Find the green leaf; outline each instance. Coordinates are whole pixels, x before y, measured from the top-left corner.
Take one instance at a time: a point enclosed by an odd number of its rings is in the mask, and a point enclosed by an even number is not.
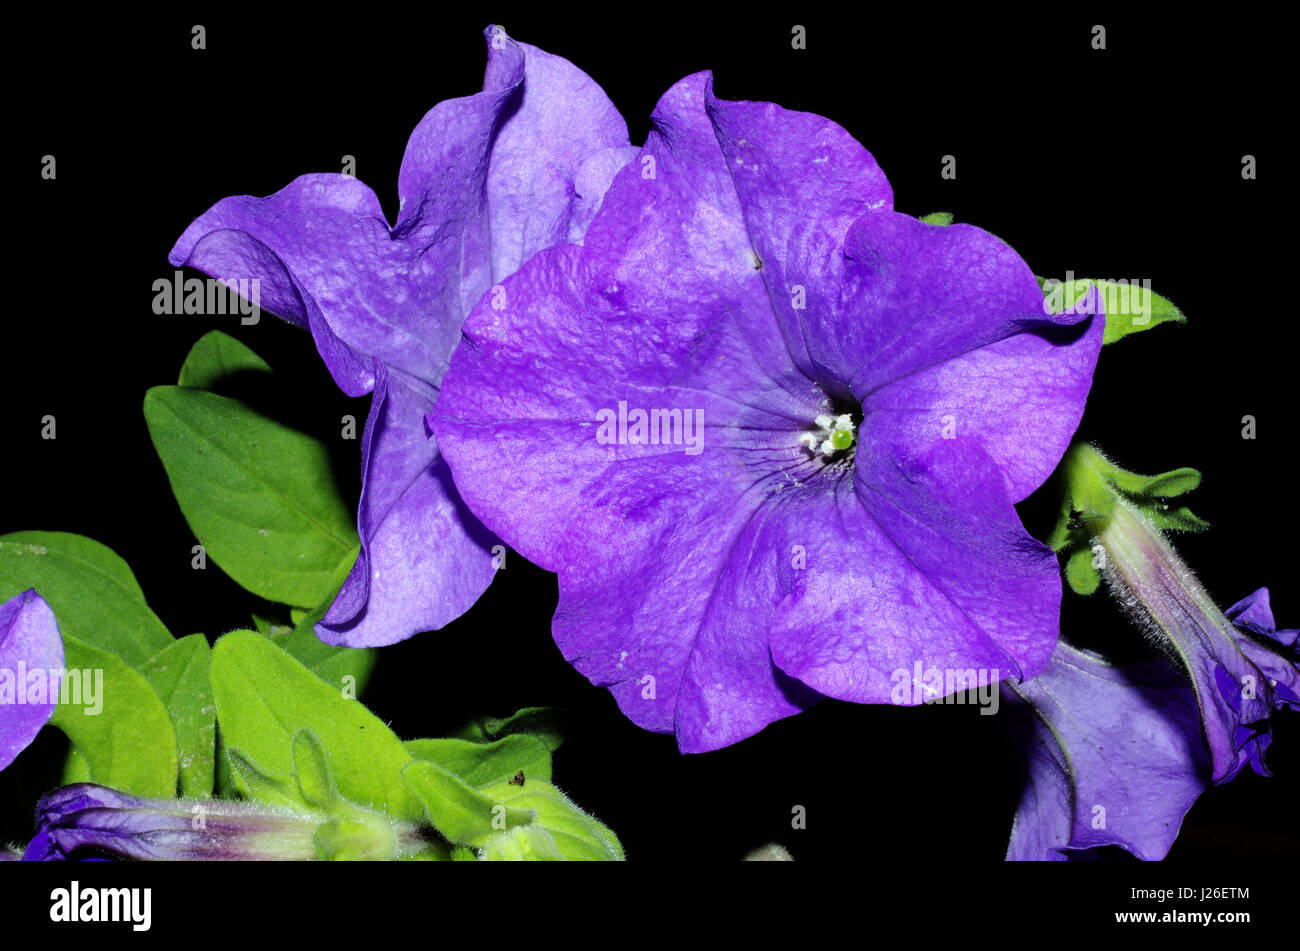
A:
[[[210,557],[236,582],[259,597],[301,607],[315,607],[331,594],[330,587],[340,565],[359,543],[353,517],[334,483],[328,452],[323,443],[262,416],[240,402],[203,391],[177,387],[155,387],[147,392],[144,407],[150,434],[185,518]]]
[[[176,735],[179,770],[180,795],[185,798],[206,798],[213,793],[214,784],[216,728],[214,703],[209,678],[210,648],[204,635],[196,634],[177,641],[147,661],[143,672],[167,708]]]
[[[527,780],[549,781],[551,777],[551,754],[545,743],[533,736],[520,734],[507,736],[495,742],[485,743],[453,738],[443,739],[419,739],[407,741],[404,745],[416,758],[434,763],[458,776],[471,786],[476,788],[496,783],[506,782],[522,772]]]
[[[954,216],[948,212],[936,212],[918,218],[923,223],[934,225],[945,226],[951,225],[954,220]]]
[[[174,643],[174,639],[146,603],[144,595],[128,565],[110,549],[84,536],[58,532],[25,531],[0,536],[0,602],[33,587],[51,605],[63,634],[112,652],[128,664],[140,670],[149,658]]]
[[[495,797],[480,793],[459,777],[434,763],[424,760],[411,760],[402,773],[411,792],[422,801],[428,820],[447,840],[455,845],[482,847],[499,832],[517,826],[526,825],[535,818],[536,812],[508,807]]]
[[[253,351],[234,338],[220,331],[213,330],[201,337],[188,354],[181,369],[178,381],[180,386],[201,389],[211,389],[223,379],[241,372],[270,372],[270,366]]]
[[[489,742],[508,735],[519,734],[528,734],[539,740],[552,752],[559,748],[563,739],[559,724],[559,710],[549,707],[530,707],[521,709],[509,717],[499,718],[484,717],[473,720],[454,733],[454,737],[479,742]]]
[[[166,707],[146,678],[117,655],[64,634],[65,668],[103,673],[102,690],[96,689],[95,704],[88,704],[84,690],[79,704],[59,702],[50,722],[64,732],[85,759],[90,780],[140,797],[175,798],[178,772],[176,735]]]
[[[614,833],[567,798],[559,789],[548,783],[530,781],[521,786],[507,783],[487,787],[480,791],[481,795],[509,808],[536,812],[533,825],[547,832],[563,857],[569,860],[624,860],[624,852]]]
[[[389,728],[358,701],[346,698],[265,637],[251,631],[237,631],[223,636],[212,650],[211,677],[220,728],[230,750],[238,749],[271,776],[292,776],[294,769],[293,739],[299,730],[311,730],[319,739],[341,794],[354,803],[414,822],[424,814],[423,805],[402,780],[402,769],[413,757]]]
[[[73,746],[69,750],[64,763],[62,775],[60,781],[60,785],[71,785],[91,781],[89,764],[84,755]]]

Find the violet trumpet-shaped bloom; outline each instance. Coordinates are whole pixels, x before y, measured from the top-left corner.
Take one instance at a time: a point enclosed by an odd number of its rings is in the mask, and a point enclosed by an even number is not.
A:
[[[356,647],[380,645],[444,626],[468,609],[488,585],[493,574],[492,537],[463,505],[424,419],[437,401],[439,385],[469,307],[534,252],[557,241],[580,241],[614,173],[634,155],[624,121],[597,84],[568,61],[509,39],[499,26],[487,29],[489,59],[482,93],[439,103],[422,119],[409,140],[399,174],[400,211],[395,225],[389,226],[374,192],[354,178],[336,174],[305,175],[269,198],[225,198],[190,225],[168,256],[175,267],[188,264],[222,280],[258,279],[261,307],[309,330],[335,381],[350,397],[374,392],[362,446],[363,493],[358,515],[362,552],[339,594],[316,629],[323,641]]]
[[[64,646],[54,613],[47,603],[34,590],[28,589],[0,605],[0,770],[6,768],[35,738],[41,729],[53,716],[64,666]]]
[[[931,226],[892,211],[891,187],[871,155],[834,122],[767,103],[719,101],[703,72],[680,81],[659,101],[646,147],[614,180],[582,246],[562,245],[540,252],[506,282],[500,308],[481,303],[471,313],[430,421],[465,501],[488,526],[528,559],[559,574],[560,599],[552,630],[563,655],[594,683],[608,687],[627,716],[647,729],[675,734],[683,752],[710,750],[739,740],[827,695],[856,702],[890,702],[893,672],[923,666],[989,669],[996,678],[1030,678],[1046,667],[1057,639],[1061,579],[1051,551],[1026,534],[1013,507],[1052,473],[1081,417],[1102,337],[1102,319],[1048,314],[1030,268],[1005,244],[974,226]]]
[[[314,860],[320,858],[316,834],[331,820],[325,815],[230,800],[150,800],[132,796],[104,786],[84,783],[60,788],[40,801],[37,814],[37,831],[22,857],[29,861],[55,861],[94,858],[177,861],[231,861]],[[390,858],[417,852],[426,844],[419,830],[399,825],[375,813],[367,819],[383,832],[372,838],[388,847],[388,852],[363,857]]]
[[[1026,784],[1014,819],[1007,860],[1063,860],[1098,847],[1118,845],[1144,860],[1158,860],[1168,854],[1186,813],[1210,781],[1210,759],[1202,736],[1193,688],[1163,657],[1121,667],[1060,642],[1047,669],[1031,681],[1002,687],[1028,766]]]
[[[1222,613],[1197,579],[1151,521],[1127,501],[1119,499],[1098,538],[1108,556],[1105,576],[1119,599],[1168,651],[1175,655],[1191,679],[1213,762],[1213,779],[1218,784],[1232,779],[1248,762],[1258,774],[1270,775],[1261,757],[1271,740],[1270,717],[1274,710],[1287,706],[1300,709],[1300,671],[1295,647],[1297,630],[1276,632],[1267,589],[1262,588]]]

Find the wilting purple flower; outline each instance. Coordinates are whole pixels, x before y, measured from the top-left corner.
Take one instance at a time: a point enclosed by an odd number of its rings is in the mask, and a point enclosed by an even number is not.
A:
[[[720,101],[703,72],[677,83],[659,102],[647,146],[614,180],[581,248],[564,244],[539,253],[505,284],[504,300],[474,308],[430,419],[463,497],[483,522],[526,557],[559,574],[560,600],[552,630],[564,655],[595,684],[609,687],[626,715],[647,729],[675,733],[683,751],[707,751],[736,741],[826,695],[859,702],[889,702],[892,672],[914,666],[994,669],[1001,678],[1027,678],[1044,669],[1057,639],[1060,581],[1052,553],[1025,533],[1013,507],[1052,472],[1081,416],[1102,336],[1102,319],[1068,329],[1082,314],[1047,315],[1031,270],[1007,245],[975,227],[932,226],[893,212],[890,185],[872,157],[836,123],[766,103]]]
[[[37,832],[25,851],[25,861],[52,861],[110,857],[140,860],[203,861],[248,860],[314,860],[320,857],[315,835],[329,817],[252,803],[223,800],[150,800],[131,796],[103,786],[86,783],[62,787],[40,801],[37,814]],[[378,841],[392,840],[394,854],[408,854],[423,848],[423,837],[415,829],[394,827],[389,836],[377,836]],[[374,815],[372,821],[391,825],[388,819]]]
[[[1269,719],[1273,710],[1285,706],[1300,707],[1300,671],[1295,647],[1297,631],[1276,632],[1267,589],[1263,587],[1225,612],[1220,611],[1198,580],[1154,525],[1130,503],[1119,499],[1098,538],[1107,556],[1105,575],[1119,599],[1168,651],[1175,655],[1190,677],[1213,760],[1213,778],[1218,784],[1230,780],[1248,763],[1262,775],[1270,775],[1261,758],[1271,739]],[[1271,648],[1242,632],[1247,630],[1278,646]]]
[[[1121,846],[1143,860],[1161,860],[1174,842],[1185,814],[1210,781],[1210,758],[1201,734],[1195,694],[1184,678],[1163,658],[1120,667],[1060,642],[1047,669],[1031,681],[1002,687],[1027,765],[1026,784],[1016,813],[1007,854],[1008,860],[1062,860],[1102,846]]]
[[[557,241],[580,241],[613,174],[634,155],[622,117],[595,82],[567,61],[508,38],[497,26],[488,35],[489,59],[482,93],[438,104],[422,119],[409,141],[399,174],[400,212],[390,228],[373,191],[350,176],[307,174],[269,198],[235,197],[221,200],[187,229],[168,256],[174,266],[188,264],[223,280],[258,279],[261,307],[310,330],[335,382],[351,397],[374,392],[362,448],[363,492],[358,518],[363,553],[316,632],[323,640],[356,647],[385,644],[443,626],[468,609],[491,581],[493,539],[462,503],[425,423],[468,308],[535,251]]]
[[[54,714],[64,663],[63,640],[52,608],[30,588],[0,605],[0,770],[6,768],[33,740]]]

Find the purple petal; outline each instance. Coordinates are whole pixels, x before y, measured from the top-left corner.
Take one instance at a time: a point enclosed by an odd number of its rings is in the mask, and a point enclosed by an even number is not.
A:
[[[1076,850],[1119,845],[1145,861],[1163,859],[1176,837],[1185,814],[1210,781],[1210,761],[1201,735],[1197,706],[1191,687],[1161,659],[1146,664],[1115,668],[1096,656],[1060,643],[1046,671],[1034,680],[1004,690],[1004,698],[1028,706],[1021,714],[1029,776],[1012,829],[1008,860],[1061,860]]]
[[[1224,611],[1225,616],[1237,626],[1277,642],[1284,647],[1294,647],[1300,634],[1300,629],[1276,630],[1268,587],[1262,587]]]
[[[604,199],[605,212],[596,216],[587,233],[581,273],[574,280],[603,302],[615,349],[604,362],[619,365],[627,378],[652,382],[689,379],[779,413],[813,413],[823,395],[796,366],[792,354],[801,344],[776,320],[738,197],[715,130],[704,109],[707,74],[701,73],[678,82],[661,98],[652,116],[654,125],[640,156],[617,175]],[[667,345],[682,354],[677,361],[660,360],[655,348]],[[641,335],[652,344],[633,346]]]
[[[1081,332],[1073,330],[1020,333],[902,377],[870,394],[864,404],[872,435],[901,457],[915,457],[946,431],[960,438],[977,440],[1002,470],[1013,502],[1025,498],[1047,479],[1066,450],[1082,416],[1104,332],[1104,321],[1095,318]]]
[[[327,643],[361,647],[389,644],[422,631],[439,629],[466,611],[489,584],[494,570],[490,550],[495,540],[462,504],[423,417],[434,406],[435,394],[427,384],[381,366],[363,441],[363,493],[358,520],[363,550],[330,610],[316,627],[318,636]]]
[[[713,96],[710,74],[700,74],[691,92],[701,88],[723,161],[741,206],[747,235],[757,257],[773,311],[796,364],[813,379],[824,375],[825,366],[806,338],[809,315],[838,316],[851,262],[844,256],[845,238],[855,221],[873,212],[893,210],[893,196],[889,183],[872,156],[840,126],[820,116],[787,110],[771,103],[722,101]]]
[[[917,660],[925,667],[989,670],[991,680],[1032,678],[1047,664],[1058,636],[1060,581],[1052,551],[1026,534],[1006,494],[999,471],[974,442],[943,441],[913,467],[904,470],[893,457],[876,457],[870,444],[860,447],[856,471],[819,491],[790,492],[782,521],[771,519],[770,559],[788,558],[795,544],[807,550],[807,569],[787,572],[790,581],[781,597],[771,637],[773,659],[782,670],[824,694],[854,702],[890,703],[894,671],[912,669]]]
[[[537,251],[566,240],[581,243],[586,224],[593,217],[614,174],[637,153],[629,144],[626,122],[598,84],[569,61],[520,42],[524,55],[523,85],[506,105],[505,117],[491,147],[487,184],[493,282],[508,276]],[[493,27],[486,32],[492,47]]]
[[[188,226],[168,256],[174,266],[190,265],[223,281],[252,279],[259,282],[260,306],[287,320],[310,328],[339,388],[354,396],[368,392],[374,381],[368,364],[376,349],[396,355],[408,349],[412,363],[431,362],[430,342],[417,335],[419,319],[406,282],[386,281],[387,274],[405,272],[409,250],[391,240],[379,201],[368,187],[352,178],[333,174],[304,175],[267,199],[241,195],[220,201]],[[389,337],[396,346],[384,346]]]
[[[48,695],[53,673],[64,669],[63,642],[55,616],[48,604],[31,588],[0,604],[0,709],[0,770],[6,768],[32,741],[53,715],[58,697]],[[42,686],[35,698],[28,692],[30,673],[36,673]]]

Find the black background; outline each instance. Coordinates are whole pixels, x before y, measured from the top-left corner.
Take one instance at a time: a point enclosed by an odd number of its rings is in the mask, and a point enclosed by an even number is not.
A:
[[[364,421],[369,399],[349,400],[335,389],[308,336],[268,315],[251,328],[232,318],[153,315],[151,282],[172,276],[165,254],[189,222],[225,195],[270,194],[304,172],[339,171],[346,153],[395,219],[397,171],[409,132],[437,101],[478,91],[486,54],[481,29],[497,20],[516,38],[569,58],[604,87],[641,143],[657,96],[685,74],[711,68],[719,97],[773,101],[836,119],[872,152],[892,182],[897,210],[919,215],[944,209],[1007,240],[1039,275],[1147,278],[1190,317],[1104,349],[1081,435],[1140,473],[1194,465],[1206,478],[1189,503],[1213,528],[1176,544],[1222,607],[1267,584],[1280,625],[1296,626],[1292,447],[1296,444],[1289,250],[1278,225],[1292,210],[1281,144],[1283,30],[1271,22],[1137,20],[1130,14],[953,15],[925,7],[913,19],[815,13],[798,6],[778,15],[740,4],[727,16],[631,4],[573,17],[542,8],[400,14],[379,8],[281,19],[201,11],[135,20],[33,20],[8,38],[26,62],[9,93],[9,298],[4,330],[0,528],[81,532],[109,545],[131,564],[153,608],[176,636],[246,627],[255,601],[213,566],[190,569],[192,539],[145,429],[140,403],[148,386],[172,382],[190,345],[216,327],[245,341],[291,383],[296,397],[277,414],[332,442],[349,492],[358,492],[359,443],[339,440],[338,419],[347,412]],[[513,556],[478,605],[449,627],[383,650],[364,700],[403,737],[440,735],[471,716],[548,703],[569,709],[569,739],[555,759],[556,783],[617,831],[633,861],[731,861],[769,840],[784,843],[799,861],[952,868],[1001,860],[1017,795],[1017,764],[997,721],[969,707],[889,708],[828,702],[724,751],[684,758],[671,737],[645,733],[623,718],[610,697],[567,666],[549,637],[555,578]],[[1276,717],[1269,780],[1248,773],[1203,795],[1191,812],[1170,858],[1259,863],[1296,854],[1293,805],[1300,782],[1300,717]],[[0,839],[21,840],[61,750],[49,730],[0,780]],[[1135,655],[1147,648],[1103,593],[1087,600],[1065,593],[1062,630],[1076,642]],[[1043,538],[1055,501],[1042,492],[1021,506],[1028,529]],[[791,24],[807,26],[807,50],[791,49]],[[1242,155],[1257,156],[1259,180],[1242,180]],[[1107,50],[1090,49],[1093,23],[1107,26]],[[207,27],[207,50],[190,49],[192,24]],[[57,180],[40,179],[42,155],[57,156]],[[940,179],[942,155],[957,156],[957,180]],[[58,439],[40,439],[43,415],[57,417]],[[791,829],[792,806],[806,806],[807,829]],[[1240,438],[1245,414],[1256,416],[1258,439]]]

